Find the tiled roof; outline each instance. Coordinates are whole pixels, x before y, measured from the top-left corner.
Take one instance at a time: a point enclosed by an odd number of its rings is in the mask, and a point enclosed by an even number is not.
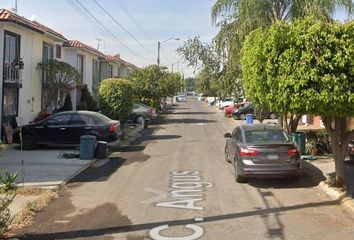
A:
[[[67,47],[83,49],[87,50],[91,52],[92,52],[100,57],[105,58],[106,56],[101,52],[79,41],[75,40],[70,40],[66,42],[65,42],[63,46],[63,47]]]
[[[116,56],[106,55],[105,58],[106,61],[117,62],[119,63],[120,62],[119,59],[120,61],[119,57]]]
[[[39,27],[43,29],[48,33],[53,35],[62,39],[67,40],[63,35],[46,26],[36,21],[33,21],[33,23],[34,23],[39,26]]]
[[[66,40],[64,36],[61,34],[45,26],[44,25],[34,21],[31,21],[12,12],[8,10],[4,9],[0,9],[0,22],[11,22],[20,25],[33,31],[35,31],[42,34],[50,34],[55,36],[61,39]]]

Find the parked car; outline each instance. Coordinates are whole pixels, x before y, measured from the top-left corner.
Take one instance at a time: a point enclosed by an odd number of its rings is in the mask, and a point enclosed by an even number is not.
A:
[[[352,140],[351,143],[348,144],[346,151],[346,158],[347,160],[351,160],[354,161],[354,140]]]
[[[137,103],[133,104],[133,109],[132,113],[128,116],[127,120],[133,121],[135,123],[141,124],[146,120],[152,121],[157,115],[156,113],[156,109],[147,105],[140,103]]]
[[[302,172],[302,162],[300,157],[300,153],[296,145],[292,142],[290,137],[283,129],[278,126],[270,124],[246,124],[244,125],[240,125],[233,130],[232,134],[228,133],[224,135],[227,139],[225,147],[225,157],[226,161],[233,164],[235,172],[235,180],[238,182],[245,182],[248,177],[291,177],[295,179],[299,179]]]
[[[41,121],[28,124],[22,126],[22,137],[23,148],[27,150],[36,148],[38,144],[44,144],[48,145],[57,144],[65,144],[76,145],[80,143],[80,137],[83,135],[91,135],[96,136],[97,140],[101,141],[114,142],[120,138],[121,134],[119,121],[113,120],[102,114],[90,111],[65,111],[53,115]],[[14,132],[13,136],[14,142],[20,144],[20,128],[17,128]]]
[[[236,103],[232,105],[225,108],[224,109],[225,116],[232,116],[232,113],[236,110],[246,106],[250,104],[249,102],[239,102],[241,103]]]
[[[176,98],[178,102],[186,102],[187,101],[186,96],[187,95],[178,95]]]
[[[246,114],[254,114],[254,108],[253,104],[250,104],[248,105],[235,110],[232,114],[232,115],[235,119],[239,119],[244,120],[246,119]],[[275,119],[277,118],[277,114],[273,112],[267,111],[269,112],[263,112],[265,118]]]
[[[225,98],[221,100],[220,100],[218,104],[216,106],[220,109],[224,109],[224,108],[234,104],[234,99],[232,98]]]
[[[205,94],[200,93],[198,96],[198,101],[204,101],[204,99],[205,99],[207,95]]]

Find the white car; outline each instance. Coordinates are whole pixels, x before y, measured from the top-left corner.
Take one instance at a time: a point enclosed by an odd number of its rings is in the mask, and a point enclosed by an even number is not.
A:
[[[230,106],[234,104],[234,99],[232,98],[227,98],[220,100],[217,107],[220,109],[224,109],[226,107]]]
[[[187,100],[185,95],[180,95],[178,96],[177,97],[177,101],[180,102],[186,102]]]

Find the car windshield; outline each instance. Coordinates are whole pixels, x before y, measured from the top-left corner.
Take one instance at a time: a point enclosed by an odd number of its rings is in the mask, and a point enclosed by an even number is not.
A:
[[[289,136],[284,131],[280,130],[272,130],[266,129],[264,130],[251,130],[245,131],[246,142],[251,143],[286,143],[290,141]]]

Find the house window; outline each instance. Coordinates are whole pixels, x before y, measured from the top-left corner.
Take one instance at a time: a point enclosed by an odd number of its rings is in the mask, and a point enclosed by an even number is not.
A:
[[[111,77],[112,79],[113,75],[113,66],[111,65],[109,65],[109,77]]]
[[[4,44],[4,56],[3,75],[3,79],[4,83],[15,83],[19,81],[19,75],[18,62],[20,58],[20,36],[16,34],[9,32],[5,31]]]
[[[60,45],[57,45],[55,46],[56,50],[56,57],[57,59],[61,59],[61,49],[62,49]]]
[[[81,76],[81,83],[83,83],[84,69],[84,56],[82,55],[77,55],[77,69]]]
[[[11,116],[18,116],[18,88],[11,88],[6,87],[4,88],[3,103],[3,111],[4,117]]]
[[[51,86],[50,87],[51,79],[49,79],[49,75],[48,71],[43,70],[42,73],[42,110],[51,110],[55,108],[56,107],[56,103],[52,100],[53,98],[50,90]],[[42,62],[45,63],[53,59],[53,53],[54,49],[53,45],[43,42],[42,55]]]
[[[19,66],[20,52],[20,35],[10,32],[4,30],[4,37],[3,70],[3,86],[2,109],[2,121],[5,122],[14,117],[18,116],[18,110],[19,88],[21,87],[20,82]]]

